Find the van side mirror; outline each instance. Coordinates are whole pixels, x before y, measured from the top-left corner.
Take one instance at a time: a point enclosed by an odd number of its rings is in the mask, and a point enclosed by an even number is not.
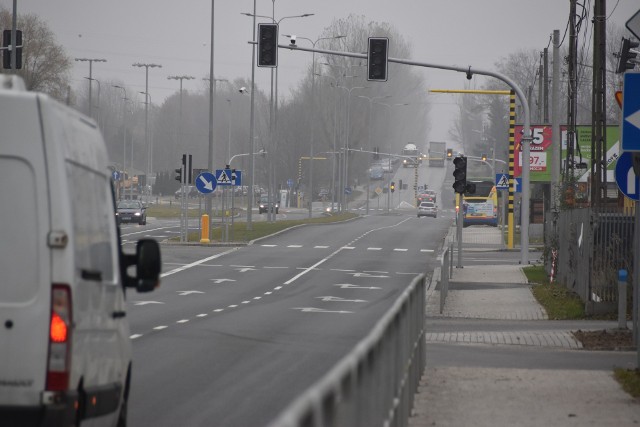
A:
[[[126,287],[135,287],[138,292],[149,292],[158,287],[160,282],[161,262],[160,246],[154,239],[142,239],[137,242],[135,255],[131,257],[131,264],[136,266],[136,272],[135,277],[126,276]]]

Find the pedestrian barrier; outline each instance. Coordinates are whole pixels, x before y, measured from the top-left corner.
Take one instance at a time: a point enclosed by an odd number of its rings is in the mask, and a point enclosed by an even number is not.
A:
[[[327,427],[340,426],[361,427],[379,426],[394,427],[406,426],[411,413],[413,401],[426,361],[424,329],[425,309],[425,275],[421,274],[415,278],[390,309],[377,323],[369,334],[362,340],[322,378],[294,401],[271,423],[268,427]]]

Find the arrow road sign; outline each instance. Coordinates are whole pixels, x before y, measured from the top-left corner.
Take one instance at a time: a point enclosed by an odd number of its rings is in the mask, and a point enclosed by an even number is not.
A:
[[[212,173],[208,172],[201,172],[197,177],[195,183],[196,187],[199,192],[203,194],[207,194],[211,193],[215,190],[216,186],[216,181],[215,177]]]
[[[640,72],[632,72],[628,71],[624,74],[623,101],[622,111],[623,115],[621,130],[621,147],[623,151],[640,151],[640,95]]]
[[[337,284],[334,286],[337,286],[343,289],[367,289],[371,290],[378,289],[383,289],[379,287],[366,287],[358,286],[350,284]]]
[[[310,307],[301,307],[303,308],[297,307],[299,308],[292,308],[295,310],[299,310],[302,312],[324,313],[330,313],[347,314],[351,314],[354,312],[348,311],[334,311],[316,308]]]
[[[220,279],[211,279],[215,284],[219,284],[225,282],[234,282],[237,280],[231,279],[222,278]]]
[[[140,306],[152,304],[164,304],[163,302],[153,301],[136,301],[132,303],[137,306]]]
[[[361,303],[368,302],[367,300],[355,299],[356,300],[344,299],[339,297],[329,296],[323,296],[315,298],[321,299],[324,302],[350,302]]]
[[[640,182],[633,169],[633,153],[629,152],[625,152],[618,158],[615,171],[615,179],[619,189],[625,196],[633,200],[638,201],[640,200]]]

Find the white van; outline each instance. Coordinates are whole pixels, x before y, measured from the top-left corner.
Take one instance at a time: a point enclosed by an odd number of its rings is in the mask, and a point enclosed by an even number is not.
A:
[[[131,342],[125,307],[125,287],[132,287],[142,292],[153,290],[158,284],[161,266],[158,242],[151,240],[139,240],[135,254],[122,254],[115,217],[114,200],[106,148],[99,130],[92,120],[44,95],[25,91],[23,82],[15,76],[0,75],[0,426],[78,425],[121,426],[126,424],[126,412],[131,370]]]

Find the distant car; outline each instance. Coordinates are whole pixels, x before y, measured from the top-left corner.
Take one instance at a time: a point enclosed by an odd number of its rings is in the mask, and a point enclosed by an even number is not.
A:
[[[436,202],[435,197],[428,193],[420,193],[417,198],[417,203],[418,207],[422,202],[431,202],[435,203]]]
[[[118,224],[125,222],[136,222],[141,225],[146,225],[146,208],[141,201],[137,200],[122,200],[118,202],[116,210],[116,218]]]
[[[261,196],[259,204],[259,212],[260,214],[265,213],[269,211],[274,212],[274,206],[272,205],[275,205],[275,213],[278,214],[279,210],[279,202],[275,201],[275,203],[273,203],[269,204],[267,196]]]
[[[430,195],[433,200],[431,200],[435,203],[437,200],[437,194],[435,190],[431,190],[427,189],[428,190],[424,190],[424,194]]]
[[[418,208],[417,217],[419,218],[423,216],[430,216],[434,218],[438,217],[437,216],[437,206],[432,202],[421,202]]]
[[[195,186],[190,186],[190,185],[185,187],[186,190],[185,193],[188,198],[196,198],[199,196],[199,192]],[[174,194],[175,199],[178,200],[181,198],[182,190],[180,187]]]

